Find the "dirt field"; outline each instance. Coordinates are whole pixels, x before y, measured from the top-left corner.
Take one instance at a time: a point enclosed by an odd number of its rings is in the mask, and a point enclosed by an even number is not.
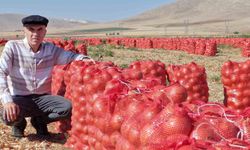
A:
[[[129,49],[117,48],[110,46],[100,46],[96,47],[90,47],[88,52],[95,60],[106,61],[111,61],[119,66],[123,67],[127,66],[132,62],[136,60],[159,60],[165,63],[166,65],[171,64],[184,64],[189,63],[193,61],[200,65],[205,66],[207,75],[207,79],[209,86],[209,92],[210,94],[209,101],[213,101],[222,102],[224,97],[223,94],[223,88],[221,82],[220,73],[222,64],[228,60],[237,61],[244,61],[248,58],[241,57],[241,49],[236,49],[229,47],[223,46],[219,46],[217,55],[213,57],[209,57],[194,55],[186,54],[185,52],[179,51],[155,50],[147,50]],[[1,137],[0,146],[1,149],[10,146],[14,149],[22,150],[25,149],[45,149],[51,149],[56,150],[67,149],[63,147],[65,141],[62,137],[62,135],[58,135],[54,136],[53,140],[47,139],[41,139],[37,138],[34,134],[35,130],[28,123],[28,128],[26,129],[26,133],[27,137],[20,140],[16,140],[9,136],[11,129],[7,127],[0,123],[0,139]],[[48,127],[51,132],[55,133],[53,123]],[[102,60],[98,59],[102,55]],[[4,49],[0,46],[0,50]]]

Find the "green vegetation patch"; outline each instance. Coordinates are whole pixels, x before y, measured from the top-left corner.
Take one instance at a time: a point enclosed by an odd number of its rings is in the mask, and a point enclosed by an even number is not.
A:
[[[88,54],[93,58],[98,60],[103,58],[104,57],[113,57],[114,55],[113,51],[112,51],[109,49],[105,48],[105,46],[101,45],[100,45],[96,47],[94,46],[89,46],[88,49]]]

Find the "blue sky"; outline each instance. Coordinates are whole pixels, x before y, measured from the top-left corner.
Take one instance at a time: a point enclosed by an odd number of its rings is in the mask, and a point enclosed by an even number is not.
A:
[[[173,2],[174,0],[98,0],[43,0],[37,1],[39,0],[26,0],[22,1],[18,0],[1,0],[0,13],[17,13],[30,15],[31,14],[37,14],[55,18],[64,19],[88,20],[92,21],[103,22],[115,20],[124,19],[135,15],[159,6]]]

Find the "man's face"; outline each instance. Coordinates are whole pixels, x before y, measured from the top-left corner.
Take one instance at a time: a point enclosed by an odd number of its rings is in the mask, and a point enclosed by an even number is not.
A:
[[[30,25],[25,25],[24,28],[24,32],[25,36],[27,39],[30,46],[39,46],[42,42],[46,34],[47,30],[46,31],[46,26],[44,25],[38,25],[28,24]]]

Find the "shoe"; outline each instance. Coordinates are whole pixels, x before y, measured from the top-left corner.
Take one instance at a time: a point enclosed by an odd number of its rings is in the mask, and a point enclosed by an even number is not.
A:
[[[42,117],[32,117],[31,119],[31,123],[34,128],[36,129],[37,135],[42,136],[48,136],[50,135],[48,131],[47,124],[43,122]]]
[[[24,119],[19,123],[17,124],[19,125],[13,125],[12,128],[12,134],[10,134],[14,137],[15,137],[19,138],[24,137],[24,131],[26,127],[27,123],[25,119]]]

